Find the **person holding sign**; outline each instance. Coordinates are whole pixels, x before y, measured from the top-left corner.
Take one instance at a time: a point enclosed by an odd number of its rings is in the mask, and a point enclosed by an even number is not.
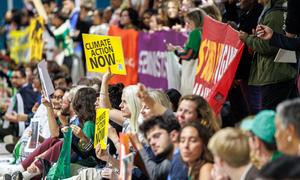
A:
[[[69,128],[71,128],[73,132],[72,144],[72,148],[70,153],[72,154],[72,162],[79,162],[87,164],[87,162],[89,166],[94,166],[98,163],[95,162],[96,156],[91,141],[93,143],[95,126],[94,122],[96,114],[94,104],[96,100],[96,92],[93,88],[87,87],[83,87],[77,91],[73,100],[72,101],[72,106],[77,117],[69,123],[69,125],[62,128],[61,131],[65,131]],[[44,170],[41,161],[37,160],[36,157],[52,162],[57,162],[63,142],[56,137],[46,140],[21,163],[21,164],[14,168],[15,171],[21,171],[25,179],[27,178],[29,179],[33,177],[41,174]]]

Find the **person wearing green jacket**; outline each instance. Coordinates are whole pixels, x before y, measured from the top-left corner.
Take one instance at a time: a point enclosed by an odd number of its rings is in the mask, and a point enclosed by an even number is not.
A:
[[[239,34],[241,40],[250,48],[254,51],[254,55],[251,66],[249,78],[249,83],[250,87],[249,91],[250,95],[250,105],[255,113],[263,109],[275,109],[278,103],[288,98],[295,96],[296,88],[294,80],[296,75],[296,69],[293,64],[285,63],[281,63],[273,62],[279,49],[270,45],[268,40],[264,40],[260,39],[255,35],[248,35],[247,33],[240,31]],[[268,26],[278,33],[283,33],[284,15],[285,10],[283,6],[284,0],[258,0],[258,2],[264,6],[264,8],[259,18],[258,23],[264,25]]]

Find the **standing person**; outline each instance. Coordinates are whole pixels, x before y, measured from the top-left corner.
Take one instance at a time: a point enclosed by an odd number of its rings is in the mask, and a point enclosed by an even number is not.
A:
[[[250,100],[250,106],[257,112],[263,109],[275,109],[278,103],[285,99],[295,96],[294,79],[296,75],[296,69],[291,65],[287,63],[278,63],[274,62],[278,49],[269,45],[269,41],[267,41],[260,39],[254,35],[248,35],[247,33],[240,31],[239,35],[241,40],[249,47],[255,52],[252,65],[251,63],[250,75],[248,84],[251,85]],[[264,9],[258,21],[261,24],[269,26],[277,32],[284,32],[282,31],[284,16],[283,17],[284,11],[283,6],[284,0],[259,0],[259,3],[263,5]]]
[[[231,111],[234,117],[235,122],[239,121],[247,116],[251,114],[256,114],[251,109],[249,105],[249,100],[248,93],[249,89],[248,82],[250,71],[251,64],[253,57],[253,53],[246,45],[243,50],[242,56],[235,75],[234,84],[230,90],[228,94],[228,98],[230,102]],[[256,1],[258,0],[240,0],[240,10],[241,8],[239,19],[238,29],[252,35],[252,30],[257,26],[257,22],[260,15],[264,7]]]
[[[56,45],[58,47],[58,51],[63,51],[64,57],[63,64],[66,65],[69,70],[69,73],[71,73],[73,63],[72,58],[73,52],[74,54],[73,45],[73,40],[71,39],[70,30],[70,25],[66,15],[60,11],[58,9],[55,13],[54,11],[53,17],[51,20],[52,25],[54,26],[54,30],[52,32],[54,36]]]
[[[120,20],[119,26],[123,29],[133,29],[138,30],[139,28],[139,20],[138,13],[135,9],[131,8],[126,8],[121,11]]]
[[[179,138],[179,147],[182,160],[187,164],[188,168],[188,179],[193,180],[211,180],[211,173],[213,162],[213,157],[207,147],[208,142],[213,132],[207,125],[196,122],[190,122],[183,127],[180,133]]]
[[[192,93],[196,71],[196,70],[198,54],[200,46],[202,33],[201,35],[201,33],[205,14],[202,10],[198,9],[192,9],[186,16],[185,21],[188,31],[190,31],[188,41],[184,49],[178,46],[175,46],[171,44],[167,44],[167,49],[171,51],[174,51],[177,56],[179,57],[182,64],[181,86],[180,90],[182,94],[183,95],[192,94]]]

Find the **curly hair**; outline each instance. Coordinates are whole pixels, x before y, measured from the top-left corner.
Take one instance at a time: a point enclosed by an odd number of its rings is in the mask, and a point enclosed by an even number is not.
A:
[[[75,96],[72,101],[72,106],[76,114],[79,118],[82,123],[83,123],[88,120],[95,121],[96,113],[95,107],[94,104],[96,100],[97,96],[96,97],[96,92],[93,88],[89,87],[82,87],[84,88],[80,88],[76,93]]]

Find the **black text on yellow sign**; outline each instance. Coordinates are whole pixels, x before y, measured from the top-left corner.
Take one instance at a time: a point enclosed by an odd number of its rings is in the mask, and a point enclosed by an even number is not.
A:
[[[102,72],[100,73],[106,72],[109,67],[111,69],[112,74],[117,74],[126,75],[126,70],[125,66],[123,53],[121,40],[120,37],[106,36],[95,35],[89,34],[83,34],[82,36],[87,65],[87,71],[92,72]]]
[[[109,118],[109,109],[100,109],[100,108],[96,110],[96,114],[95,129],[94,143],[94,147],[98,146],[96,145],[99,144],[101,149],[106,149],[107,145],[108,128]]]

